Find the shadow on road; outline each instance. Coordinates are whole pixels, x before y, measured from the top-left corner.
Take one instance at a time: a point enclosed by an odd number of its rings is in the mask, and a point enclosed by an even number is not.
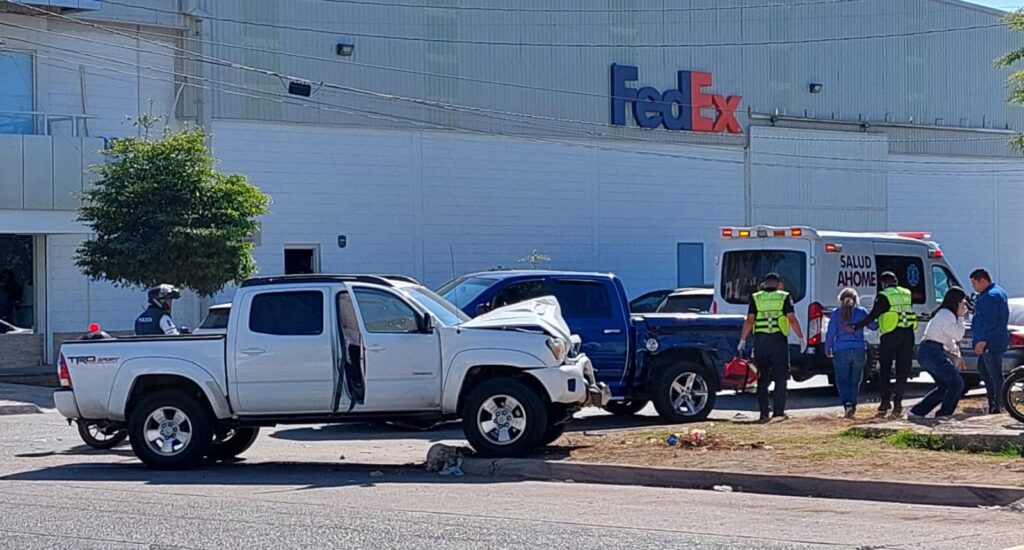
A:
[[[38,469],[0,477],[0,481],[69,481],[92,482],[129,482],[168,486],[228,485],[237,486],[288,486],[300,490],[354,486],[367,486],[402,483],[430,483],[491,484],[503,481],[496,478],[443,476],[426,471],[421,465],[346,464],[315,462],[268,462],[250,463],[241,460],[215,463],[200,469],[183,472],[154,471],[138,463],[104,464],[91,463],[69,464]]]

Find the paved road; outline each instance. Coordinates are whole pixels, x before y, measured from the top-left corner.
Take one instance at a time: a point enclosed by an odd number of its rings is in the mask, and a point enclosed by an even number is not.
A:
[[[284,427],[261,436],[244,461],[185,473],[154,472],[141,467],[125,446],[105,453],[86,449],[57,414],[0,416],[0,548],[291,548],[295,547],[514,548],[600,547],[605,548],[1003,548],[1024,543],[1024,514],[1001,511],[894,505],[861,502],[564,483],[511,482],[477,478],[447,478],[400,465],[422,460],[424,450],[434,441],[459,437],[457,431],[447,428],[428,433],[402,434],[364,426]],[[587,429],[616,425],[623,421],[600,416],[580,422]]]

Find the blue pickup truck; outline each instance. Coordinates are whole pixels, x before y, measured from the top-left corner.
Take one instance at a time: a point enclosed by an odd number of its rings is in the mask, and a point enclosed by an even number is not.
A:
[[[609,385],[613,400],[606,408],[612,413],[625,415],[637,413],[651,400],[663,419],[674,422],[689,422],[704,420],[715,406],[716,392],[722,389],[722,366],[734,356],[743,322],[742,315],[655,314],[631,315],[624,287],[618,278],[610,274],[544,271],[494,271],[465,275],[441,287],[437,292],[472,317],[496,308],[543,296],[554,296],[559,300],[563,315],[572,331],[582,338],[582,350],[593,362],[598,380]]]

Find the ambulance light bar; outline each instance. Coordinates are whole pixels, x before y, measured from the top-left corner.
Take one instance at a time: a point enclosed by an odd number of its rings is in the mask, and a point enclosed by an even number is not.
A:
[[[728,239],[735,238],[749,238],[754,237],[758,238],[779,237],[800,237],[804,236],[804,229],[800,227],[785,228],[765,227],[741,228],[723,227],[721,230],[721,236]]]
[[[898,232],[897,235],[902,237],[920,240],[929,240],[933,237],[930,232],[913,231],[915,232]]]

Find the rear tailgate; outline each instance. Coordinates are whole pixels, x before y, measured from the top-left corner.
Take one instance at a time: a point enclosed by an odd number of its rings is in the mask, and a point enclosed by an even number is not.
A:
[[[60,346],[59,365],[66,365],[75,400],[82,419],[109,419],[114,400],[121,400],[116,406],[123,406],[133,380],[142,374],[175,374],[179,371],[172,366],[178,364],[203,371],[216,381],[226,396],[225,371],[225,340],[223,336],[211,335],[112,339],[68,342]]]

